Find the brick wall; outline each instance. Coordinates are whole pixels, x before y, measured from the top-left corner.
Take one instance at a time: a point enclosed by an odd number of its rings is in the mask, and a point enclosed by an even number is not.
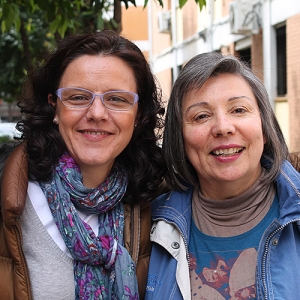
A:
[[[300,29],[299,31],[300,23],[300,14],[299,14],[288,19],[286,23],[287,49],[287,92],[289,107],[289,114],[290,120],[289,124],[290,140],[290,151],[300,151]]]
[[[197,18],[199,10],[199,6],[196,2],[192,1],[188,1],[182,9],[182,19],[183,35],[183,39],[187,39],[188,38],[197,32],[198,28],[198,20]]]
[[[258,33],[260,34],[252,35],[251,55],[251,67],[256,76],[263,82],[263,48],[262,43],[263,45],[262,36],[262,32]]]

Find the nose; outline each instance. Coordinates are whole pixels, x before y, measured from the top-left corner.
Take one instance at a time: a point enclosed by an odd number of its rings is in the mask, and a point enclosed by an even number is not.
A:
[[[215,120],[214,125],[213,123],[212,133],[214,137],[224,137],[231,134],[234,134],[236,129],[232,120],[229,115],[224,114],[224,115],[216,117]]]
[[[86,116],[88,120],[93,120],[98,121],[109,118],[108,117],[108,113],[107,109],[102,102],[101,98],[97,95],[92,103],[87,109],[87,111]]]

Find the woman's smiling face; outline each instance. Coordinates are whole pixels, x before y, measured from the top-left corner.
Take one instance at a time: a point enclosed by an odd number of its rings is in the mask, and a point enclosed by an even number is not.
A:
[[[98,174],[94,181],[100,183],[105,179],[111,169],[116,158],[125,148],[131,140],[138,111],[138,103],[134,104],[130,110],[124,111],[120,111],[110,110],[103,106],[101,99],[97,96],[91,106],[84,108],[73,108],[67,107],[58,99],[56,105],[56,116],[60,133],[70,154],[78,164],[84,176],[90,173],[90,176],[83,177],[85,186],[91,186],[95,185],[84,178],[92,177],[92,174]],[[95,93],[100,94],[110,91],[122,90],[137,93],[137,89],[135,77],[131,68],[119,58],[111,56],[93,55],[83,55],[70,63],[67,67],[61,79],[59,88],[72,87],[83,88],[91,91]],[[52,103],[52,95],[49,95],[49,102]]]
[[[182,106],[183,116],[183,135],[186,154],[197,173],[202,192],[208,197],[215,199],[229,198],[238,195],[249,188],[258,178],[261,172],[260,160],[262,155],[265,141],[263,133],[260,114],[256,99],[249,85],[241,76],[227,73],[211,77],[207,80],[200,90],[192,90],[184,97]]]

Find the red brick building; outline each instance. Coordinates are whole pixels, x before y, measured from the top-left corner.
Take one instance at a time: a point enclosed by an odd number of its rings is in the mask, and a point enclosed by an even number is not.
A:
[[[264,83],[269,93],[274,109],[291,151],[300,151],[300,117],[300,64],[300,0],[207,0],[207,5],[201,13],[198,6],[193,0],[188,0],[183,9],[179,9],[177,0],[166,0],[162,9],[155,1],[149,1],[146,9],[142,8],[143,2],[139,8],[133,7],[123,13],[123,29],[122,34],[134,40],[145,52],[161,85],[166,102],[170,93],[171,87],[181,68],[190,58],[199,53],[216,50],[237,55],[249,63],[258,76]]]

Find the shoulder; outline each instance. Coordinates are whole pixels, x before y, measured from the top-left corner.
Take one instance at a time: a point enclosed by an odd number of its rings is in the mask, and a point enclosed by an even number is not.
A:
[[[140,299],[144,299],[148,270],[151,248],[150,236],[151,220],[151,214],[150,203],[142,203],[133,205],[125,204],[124,207],[125,216],[124,237],[124,244],[136,265],[136,273],[138,280]]]
[[[282,163],[282,164],[279,175],[278,176],[276,179],[277,182],[284,183],[292,183],[298,187],[299,189],[300,187],[300,174],[298,170],[295,167],[294,162],[293,164],[290,162],[286,160]]]
[[[11,142],[13,143],[5,143],[1,144],[0,149],[0,174],[1,176],[3,171],[4,165],[7,159],[16,146],[15,147],[15,143]]]
[[[151,203],[151,207],[152,213],[164,207],[173,208],[180,211],[185,210],[191,203],[192,196],[193,190],[194,189],[191,185],[187,190],[183,191],[177,191],[173,190],[161,195],[153,201]]]
[[[277,196],[278,194],[281,209],[286,207],[290,212],[290,209],[294,209],[296,213],[300,213],[298,204],[300,200],[300,173],[292,166],[290,162],[284,161],[281,167],[280,173],[275,180],[277,191]]]
[[[13,174],[17,177],[19,177],[20,173],[21,170],[26,172],[27,175],[28,167],[28,159],[26,150],[26,146],[25,142],[20,142],[22,143],[4,144],[0,147],[0,177],[3,177],[3,172],[5,172],[9,169],[11,174]]]
[[[146,253],[150,252],[150,240],[149,240],[151,225],[151,209],[149,203],[142,203],[133,205],[125,204],[124,207],[125,220],[124,229],[124,242],[125,246],[129,252],[135,262],[137,262],[139,256]]]
[[[13,147],[3,145],[0,150],[1,164],[1,171],[0,175],[1,181],[1,205],[4,211],[8,211],[12,212],[17,216],[21,215],[23,211],[26,199],[27,194],[28,178],[28,161],[26,152],[25,147],[25,143],[21,143],[17,145],[13,145]],[[14,219],[15,217],[14,215],[9,219]],[[16,203],[16,198],[18,200]]]
[[[289,159],[294,168],[299,172],[300,170],[300,151],[298,152],[293,152],[289,154]]]

